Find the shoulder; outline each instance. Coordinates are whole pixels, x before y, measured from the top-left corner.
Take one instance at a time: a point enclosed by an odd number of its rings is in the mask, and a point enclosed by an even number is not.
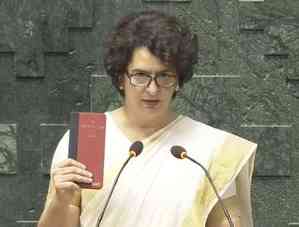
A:
[[[180,130],[189,136],[198,138],[202,142],[211,140],[210,142],[221,140],[230,133],[225,131],[211,126],[202,122],[193,119],[187,116],[183,116],[179,124]]]
[[[219,155],[228,154],[228,155],[247,156],[252,154],[256,151],[257,144],[230,132],[220,129],[211,126],[199,121],[189,118],[191,117],[184,116],[180,122],[177,129],[178,133],[177,134],[177,141],[186,141],[184,145],[186,145],[190,150],[194,150],[196,154],[200,155],[204,152],[207,153],[208,151],[214,153],[214,155],[221,154]],[[197,151],[201,150],[202,152]]]
[[[216,128],[214,127],[199,121],[198,121],[186,116],[183,116],[183,123],[184,127],[191,129],[191,131],[193,131],[199,133],[199,132],[203,133],[208,137],[212,137],[210,136],[222,138],[226,141],[232,141],[241,143],[245,143],[253,145],[257,146],[256,145],[255,143],[249,140],[231,132],[226,131],[222,129]]]

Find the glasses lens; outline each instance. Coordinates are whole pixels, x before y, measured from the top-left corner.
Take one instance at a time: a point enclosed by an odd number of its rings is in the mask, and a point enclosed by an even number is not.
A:
[[[139,73],[136,73],[129,75],[129,78],[132,85],[139,86],[148,86],[152,79],[156,80],[158,86],[165,87],[171,87],[175,85],[176,81],[176,76],[172,74],[167,73],[163,73],[156,75],[156,79],[152,78],[153,77],[149,74],[141,72],[137,72]]]
[[[149,82],[151,79],[152,78],[148,75],[143,73],[135,73],[137,74],[133,74],[130,78],[132,84],[138,86],[146,86]]]
[[[166,74],[161,74],[159,75],[158,75],[156,79],[158,84],[160,85],[158,86],[165,87],[169,87],[173,86],[176,82],[176,77],[174,75]]]

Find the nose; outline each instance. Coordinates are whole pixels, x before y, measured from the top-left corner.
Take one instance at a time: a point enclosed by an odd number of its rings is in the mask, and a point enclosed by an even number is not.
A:
[[[156,80],[154,79],[153,78],[146,88],[146,91],[152,95],[156,94],[159,90],[159,86],[157,84]]]

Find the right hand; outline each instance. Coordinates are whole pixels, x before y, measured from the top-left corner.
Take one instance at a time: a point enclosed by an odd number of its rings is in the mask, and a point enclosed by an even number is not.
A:
[[[66,159],[56,164],[53,168],[51,172],[51,177],[52,177],[57,199],[62,202],[66,205],[71,204],[74,197],[76,193],[80,193],[80,187],[77,183],[92,183],[92,173],[86,170],[86,167],[81,163],[75,160],[71,159]]]

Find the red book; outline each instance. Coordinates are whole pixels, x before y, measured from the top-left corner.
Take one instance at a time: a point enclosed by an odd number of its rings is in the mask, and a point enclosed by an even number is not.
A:
[[[88,171],[90,171],[93,175],[93,182],[89,184],[80,184],[81,187],[86,188],[100,189],[103,185],[104,158],[105,144],[105,140],[106,118],[105,114],[101,113],[87,112],[71,112],[70,126],[69,149],[69,157],[78,161],[86,165]]]

